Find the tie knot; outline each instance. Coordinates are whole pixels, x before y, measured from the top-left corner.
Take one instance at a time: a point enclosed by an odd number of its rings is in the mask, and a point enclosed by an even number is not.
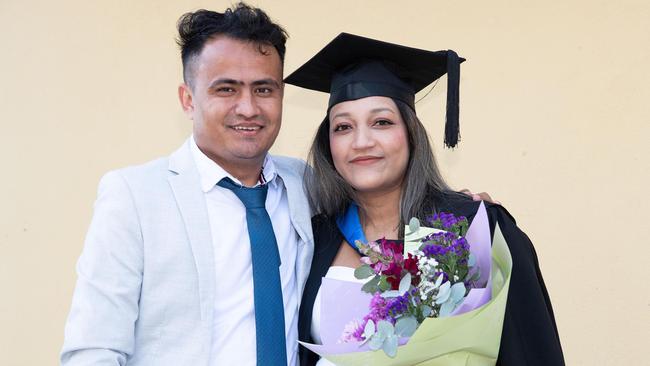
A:
[[[247,209],[258,208],[265,208],[265,204],[268,188],[267,184],[251,188],[242,186],[235,183],[229,178],[226,177],[219,181],[216,185],[230,190],[237,196]]]

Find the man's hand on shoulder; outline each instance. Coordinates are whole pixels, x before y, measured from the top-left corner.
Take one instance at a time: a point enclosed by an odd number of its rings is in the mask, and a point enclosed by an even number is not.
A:
[[[501,202],[493,199],[492,198],[487,192],[474,193],[472,192],[468,189],[461,189],[460,192],[469,196],[475,201],[481,201],[481,200],[495,204],[501,205]]]

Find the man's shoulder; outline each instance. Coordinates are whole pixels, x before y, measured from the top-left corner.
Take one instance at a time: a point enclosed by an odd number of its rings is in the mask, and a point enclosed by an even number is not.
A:
[[[306,167],[306,163],[304,160],[297,158],[287,156],[271,155],[271,158],[276,165],[285,168],[293,169],[296,168],[303,169]]]
[[[119,177],[129,182],[145,181],[164,177],[168,177],[169,157],[161,157],[145,163],[134,165],[124,167],[110,171],[105,174],[104,179],[110,179],[114,177]]]
[[[271,158],[280,176],[284,179],[290,178],[291,179],[296,179],[300,181],[303,179],[307,165],[304,160],[296,158],[284,156],[270,155]]]

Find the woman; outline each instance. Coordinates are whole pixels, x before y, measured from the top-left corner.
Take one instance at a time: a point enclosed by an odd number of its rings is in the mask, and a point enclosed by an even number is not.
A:
[[[299,340],[310,342],[319,341],[319,314],[328,310],[321,309],[317,300],[322,277],[354,281],[353,269],[361,265],[360,255],[353,244],[357,240],[385,238],[395,240],[403,236],[401,230],[411,217],[423,218],[433,212],[444,211],[472,218],[479,204],[451,190],[443,180],[436,165],[426,131],[416,115],[414,105],[415,93],[448,72],[448,99],[445,144],[454,147],[458,137],[458,93],[459,65],[463,60],[452,51],[429,52],[343,33],[286,79],[286,83],[330,93],[328,115],[320,125],[309,155],[314,174],[307,177],[312,204],[319,214],[312,219],[315,241],[314,259],[301,303],[299,329]],[[513,268],[498,359],[498,365],[563,365],[564,361],[551,306],[539,269],[536,254],[528,237],[517,227],[513,218],[502,206],[487,204],[492,231],[497,222],[508,244],[513,260]],[[318,356],[301,347],[301,365],[314,365],[318,360]]]

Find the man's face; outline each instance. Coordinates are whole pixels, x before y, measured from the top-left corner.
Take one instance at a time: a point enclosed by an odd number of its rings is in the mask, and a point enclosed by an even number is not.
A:
[[[283,88],[281,60],[275,48],[271,46],[242,41],[223,36],[219,36],[207,42],[202,51],[193,62],[190,74],[192,87],[183,84],[178,90],[184,109],[193,122],[194,137],[199,148],[210,158],[232,174],[243,169],[261,166],[265,156],[277,137],[281,124]]]

